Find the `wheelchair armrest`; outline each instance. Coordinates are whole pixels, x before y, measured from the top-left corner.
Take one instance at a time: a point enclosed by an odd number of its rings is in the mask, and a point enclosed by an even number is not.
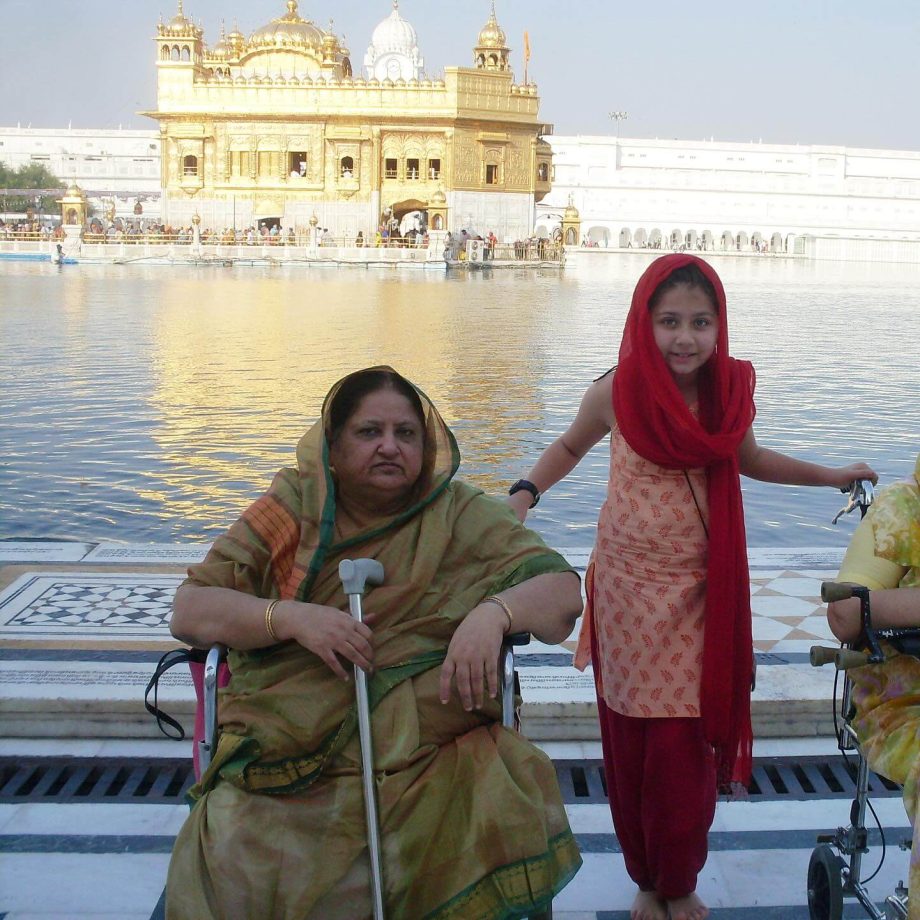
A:
[[[503,639],[501,648],[499,665],[500,695],[502,706],[502,722],[507,727],[514,727],[515,723],[514,703],[515,681],[514,648],[528,645],[531,639],[531,634],[523,631],[506,635]]]
[[[529,644],[532,638],[530,632],[518,632],[509,634],[504,637],[503,643],[512,646],[525,646]]]
[[[203,705],[204,715],[203,736],[198,742],[198,752],[199,770],[203,773],[207,768],[213,755],[216,744],[218,720],[217,705],[217,693],[219,685],[218,679],[220,664],[226,660],[227,648],[220,644],[216,644],[208,650],[204,668],[203,689]]]

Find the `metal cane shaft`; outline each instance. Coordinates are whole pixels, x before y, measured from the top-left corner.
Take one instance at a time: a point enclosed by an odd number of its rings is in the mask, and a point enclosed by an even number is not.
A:
[[[367,679],[367,674],[355,664],[354,670],[360,746],[361,750],[363,790],[366,814],[367,837],[371,874],[371,890],[375,920],[384,920],[382,885],[382,868],[379,826],[374,775],[373,751]],[[350,594],[348,598],[351,615],[359,622],[363,622],[360,594]]]

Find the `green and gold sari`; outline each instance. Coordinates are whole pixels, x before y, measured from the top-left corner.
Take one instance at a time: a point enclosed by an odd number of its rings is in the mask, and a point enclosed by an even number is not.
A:
[[[347,540],[335,542],[335,483],[322,419],[302,438],[297,450],[298,468],[280,472],[269,489],[214,546],[203,563],[190,569],[190,583],[234,588],[263,598],[291,598],[348,609],[336,569],[343,558],[372,557],[384,564],[386,582],[365,595],[364,612],[374,614],[375,673],[369,681],[387,913],[388,918],[497,918],[523,916],[541,909],[574,875],[581,864],[549,759],[519,734],[501,726],[498,702],[478,712],[465,712],[455,695],[447,706],[439,703],[439,667],[457,624],[485,597],[541,573],[571,571],[567,563],[518,522],[508,507],[453,479],[460,461],[455,439],[432,404],[420,393],[427,416],[424,467],[411,508]],[[197,801],[175,844],[167,888],[167,917],[173,920],[216,918],[361,918],[371,915],[362,791],[353,684],[340,681],[318,657],[293,642],[258,651],[229,653],[233,678],[220,699],[221,738],[213,763],[193,792]],[[325,399],[323,419],[326,415],[340,382]]]

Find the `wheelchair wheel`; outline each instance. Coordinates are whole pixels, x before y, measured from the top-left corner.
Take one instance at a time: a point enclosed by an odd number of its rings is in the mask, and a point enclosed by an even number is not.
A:
[[[807,880],[807,893],[810,920],[841,920],[843,911],[843,887],[841,871],[844,864],[833,848],[827,844],[821,844],[813,850],[809,864]]]

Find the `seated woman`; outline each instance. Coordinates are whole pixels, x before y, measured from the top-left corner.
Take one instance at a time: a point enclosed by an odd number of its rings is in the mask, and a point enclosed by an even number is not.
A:
[[[856,714],[853,724],[870,768],[902,785],[904,804],[914,829],[909,882],[909,916],[920,916],[920,659],[899,653],[883,641],[886,662],[850,670]],[[879,495],[854,533],[837,580],[868,586],[873,627],[920,627],[920,456],[911,479],[888,486]],[[861,627],[859,599],[853,598],[828,605],[829,623],[834,634],[843,642],[858,642]]]
[[[232,680],[220,699],[221,736],[212,764],[192,792],[197,801],[176,841],[167,882],[166,916],[177,918],[364,918],[372,914],[351,664],[368,670],[387,917],[502,918],[536,912],[571,879],[581,864],[549,759],[517,733],[501,727],[496,663],[504,633],[525,631],[554,644],[568,636],[581,609],[580,583],[567,562],[517,521],[508,506],[453,478],[460,461],[456,440],[428,398],[390,368],[371,368],[346,376],[327,395],[320,418],[297,447],[297,469],[281,470],[270,487],[215,544],[177,592],[171,628],[175,637],[202,649],[218,642],[228,646]],[[372,556],[384,565],[386,582],[365,597],[366,625],[350,617],[337,570],[340,559]]]

